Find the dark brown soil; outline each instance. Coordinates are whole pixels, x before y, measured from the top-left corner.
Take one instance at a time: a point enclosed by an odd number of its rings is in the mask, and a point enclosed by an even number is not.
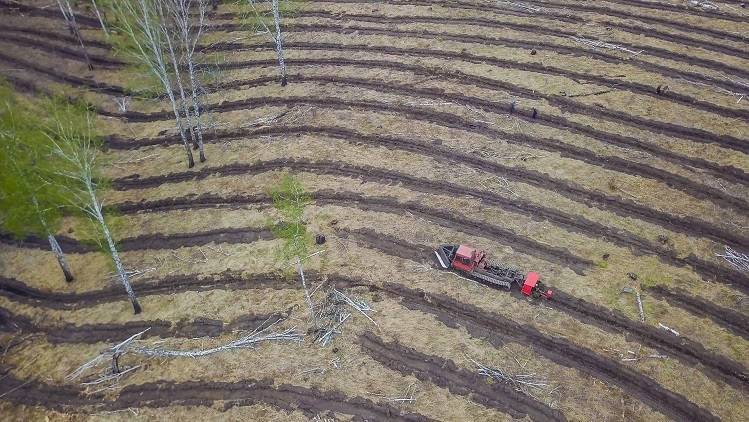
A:
[[[460,368],[452,361],[431,355],[427,355],[395,343],[386,343],[370,332],[365,332],[359,339],[362,349],[375,360],[390,368],[405,374],[412,375],[423,381],[427,381],[446,389],[455,394],[465,396],[471,400],[485,406],[495,408],[516,418],[520,419],[528,416],[534,421],[562,421],[567,420],[562,413],[531,397],[516,390],[514,386],[496,382],[490,385],[486,379],[475,373]]]

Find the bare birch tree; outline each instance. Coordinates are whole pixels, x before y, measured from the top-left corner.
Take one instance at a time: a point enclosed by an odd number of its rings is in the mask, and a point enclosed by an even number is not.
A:
[[[286,86],[287,82],[286,69],[284,57],[283,42],[283,35],[281,31],[281,16],[279,4],[279,0],[269,0],[272,16],[274,28],[272,32],[266,23],[262,13],[256,8],[257,0],[246,0],[254,12],[259,25],[270,35],[275,45],[276,52],[279,65],[279,69],[281,81],[281,86]]]
[[[97,194],[98,185],[96,179],[95,168],[99,151],[97,141],[93,133],[93,124],[91,114],[85,111],[84,126],[80,127],[71,123],[76,117],[72,112],[75,106],[57,101],[50,111],[51,122],[48,126],[46,135],[49,140],[52,157],[56,162],[55,175],[62,177],[62,181],[56,185],[63,194],[68,206],[78,210],[91,221],[104,241],[104,247],[111,256],[121,283],[125,289],[136,315],[142,311],[121,260],[108,224],[103,213],[103,204]]]
[[[132,55],[142,64],[158,79],[170,101],[175,119],[176,127],[186,152],[189,168],[194,167],[194,158],[187,139],[183,122],[174,92],[170,71],[169,57],[166,57],[167,42],[169,38],[164,32],[165,24],[163,20],[164,15],[161,0],[134,0],[130,1],[119,1],[113,2],[113,10],[117,14],[121,32],[133,43]]]
[[[91,0],[92,6],[99,22],[102,29],[106,37],[109,38],[109,31],[99,7],[98,8],[97,1],[95,0]]]
[[[93,66],[91,62],[77,24],[73,10],[69,0],[57,0],[57,3],[70,31],[71,35],[74,35],[80,44],[84,57],[89,70],[93,70]]]
[[[174,23],[174,30],[179,47],[181,57],[180,61],[186,65],[190,83],[191,106],[194,119],[193,138],[197,143],[201,162],[206,160],[203,141],[203,125],[201,120],[202,108],[201,96],[203,92],[198,75],[196,73],[196,48],[205,26],[207,10],[209,6],[209,0],[167,0],[166,3]],[[194,8],[196,13],[190,13]]]

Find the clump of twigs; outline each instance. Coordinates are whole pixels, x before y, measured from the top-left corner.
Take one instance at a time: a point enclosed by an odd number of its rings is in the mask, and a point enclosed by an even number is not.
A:
[[[749,255],[739,252],[735,250],[728,246],[725,246],[725,251],[721,254],[716,254],[716,256],[724,258],[728,263],[736,269],[743,272],[749,272]]]
[[[493,380],[510,386],[516,390],[532,397],[540,401],[546,402],[550,407],[554,407],[553,395],[560,388],[553,386],[551,382],[535,373],[514,373],[505,369],[487,366],[469,357],[467,358],[477,367],[477,371],[480,375],[485,376]],[[518,359],[513,358],[524,372],[527,362],[521,363]]]
[[[334,338],[342,333],[341,327],[353,314],[347,310],[350,308],[361,314],[379,328],[379,325],[370,317],[369,313],[373,311],[367,302],[361,299],[351,298],[342,292],[332,287],[321,301],[313,306],[313,326],[310,331],[314,334],[314,341],[321,344],[323,347],[331,343]]]
[[[635,51],[619,45],[602,41],[596,40],[587,39],[582,37],[570,36],[571,39],[576,42],[593,48],[594,49],[607,49],[619,51],[629,54],[633,56],[638,56],[644,51],[642,50]]]
[[[253,348],[261,343],[273,341],[292,342],[299,342],[303,341],[303,335],[297,332],[295,328],[291,328],[280,331],[271,331],[271,328],[281,320],[268,325],[266,321],[255,330],[232,341],[215,347],[194,349],[168,348],[156,345],[160,343],[148,344],[140,338],[149,328],[131,336],[122,342],[104,350],[98,355],[80,366],[65,377],[69,380],[83,379],[81,384],[87,387],[97,387],[92,393],[116,389],[122,379],[142,366],[139,364],[131,366],[120,366],[120,359],[126,355],[131,356],[158,357],[162,358],[185,357],[199,358],[226,351],[245,348]]]

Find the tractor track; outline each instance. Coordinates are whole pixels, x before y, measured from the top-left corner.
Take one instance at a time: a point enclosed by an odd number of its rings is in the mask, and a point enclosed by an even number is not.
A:
[[[749,59],[749,53],[743,49],[730,46],[720,42],[701,39],[682,34],[677,34],[661,31],[657,28],[646,28],[642,26],[613,21],[597,21],[596,25],[614,28],[635,35],[643,35],[647,37],[698,48],[731,56]],[[585,22],[582,18],[570,15],[554,13],[531,15],[506,9],[499,12],[500,16],[507,15],[525,18],[546,18],[576,24],[581,24]],[[461,10],[459,3],[452,1],[390,0],[388,4],[428,6],[438,5],[447,8]],[[343,4],[372,3],[381,3],[372,1],[368,2],[353,0],[321,0],[316,3],[339,3]],[[468,9],[476,9],[484,12],[483,8],[473,5]],[[473,16],[466,19],[481,19]],[[219,18],[227,12],[215,16]],[[383,15],[383,21],[389,16]],[[414,16],[415,19],[423,16]]]
[[[366,332],[357,338],[363,352],[382,365],[405,375],[411,375],[422,381],[431,383],[448,390],[453,394],[464,396],[473,401],[489,408],[493,408],[510,415],[514,419],[522,419],[527,416],[534,421],[567,421],[562,413],[506,384],[497,382],[489,384],[486,379],[476,373],[460,368],[452,361],[433,355],[428,355],[395,343],[387,343],[370,332]]]
[[[683,217],[642,206],[630,200],[585,189],[571,182],[550,177],[537,171],[508,166],[487,160],[472,154],[430,143],[389,136],[363,134],[346,128],[334,126],[293,126],[291,127],[270,127],[259,129],[242,129],[220,132],[206,139],[208,143],[222,140],[267,135],[317,134],[357,144],[364,144],[411,152],[441,160],[464,165],[483,171],[496,174],[546,190],[551,190],[576,202],[602,209],[624,217],[644,220],[671,230],[692,236],[709,238],[717,242],[749,245],[749,240],[736,231],[728,230],[699,219],[687,216]],[[179,140],[176,136],[133,141],[110,137],[107,141],[108,147],[118,149],[127,149],[135,146],[164,146],[176,144]],[[126,179],[118,179],[119,184]]]
[[[629,64],[646,71],[666,77],[679,78],[694,82],[711,84],[715,86],[735,92],[746,88],[725,78],[718,78],[699,73],[654,63],[637,58],[630,58],[625,61],[621,56],[578,46],[542,41],[524,41],[511,38],[480,35],[461,35],[448,32],[440,32],[420,29],[414,30],[383,28],[345,24],[328,24],[318,23],[312,24],[288,23],[283,26],[286,33],[325,33],[379,35],[434,40],[446,40],[469,44],[497,46],[530,50],[546,50],[552,53],[576,57],[593,58],[611,64]],[[211,30],[231,31],[246,30],[246,25],[232,24],[211,25]],[[742,78],[749,78],[749,72],[720,63],[719,67]],[[676,60],[680,54],[669,53],[665,50],[653,51],[653,56]],[[686,60],[688,64],[695,64],[701,61],[693,57]],[[217,43],[215,47],[219,47],[221,43]],[[716,65],[714,61],[706,61]]]
[[[214,290],[287,289],[296,289],[298,283],[291,281],[276,273],[258,274],[249,277],[237,272],[227,271],[218,274],[208,275],[172,275],[159,279],[150,279],[135,283],[131,286],[138,297],[143,297],[157,295],[169,295],[186,292],[200,292]],[[0,294],[15,302],[25,304],[30,306],[61,310],[78,310],[106,303],[110,303],[127,300],[122,286],[113,286],[97,290],[75,293],[64,293],[41,290],[31,287],[20,281],[10,278],[0,276]],[[310,278],[315,277],[315,273],[311,271]]]
[[[235,331],[251,331],[264,328],[272,324],[287,318],[292,312],[265,314],[247,314],[228,322],[206,318],[197,318],[193,320],[180,320],[175,322],[162,320],[133,321],[121,323],[87,324],[83,325],[63,324],[56,323],[44,325],[36,324],[28,317],[14,314],[5,308],[0,308],[0,332],[9,332],[25,334],[30,333],[43,333],[47,341],[54,344],[73,343],[93,344],[103,342],[117,342],[148,329],[142,334],[141,338],[157,337],[162,338],[182,338],[215,337]]]
[[[320,84],[339,84],[345,86],[360,87],[379,92],[446,100],[455,103],[466,104],[483,110],[490,113],[505,113],[510,114],[530,124],[536,123],[548,127],[582,135],[606,144],[622,148],[634,149],[647,153],[656,158],[682,166],[695,168],[709,172],[713,176],[740,184],[749,183],[749,175],[741,169],[731,166],[718,164],[701,158],[696,158],[673,152],[668,148],[627,136],[601,131],[590,126],[574,122],[564,117],[539,112],[533,117],[535,109],[516,107],[512,101],[491,101],[455,93],[449,93],[439,88],[413,88],[409,85],[395,83],[383,80],[346,77],[330,75],[317,75],[287,74],[288,80],[298,82],[314,82]],[[233,81],[222,85],[223,89],[234,87],[250,88],[277,83],[277,76],[270,76]],[[732,149],[749,152],[749,142],[736,138],[725,136],[722,143],[732,142]],[[580,148],[553,138],[542,138],[545,144],[552,142],[559,148]],[[499,131],[504,138],[518,143],[522,142],[520,138],[512,138],[514,132]],[[152,114],[128,113],[128,119],[146,118]],[[712,138],[718,139],[718,135],[713,135],[701,142],[708,141]],[[547,145],[544,149],[553,148]]]
[[[166,183],[201,180],[212,176],[253,175],[285,168],[298,172],[303,171],[312,173],[361,179],[365,181],[386,184],[399,183],[409,189],[430,194],[447,195],[455,197],[470,196],[492,206],[497,206],[506,211],[527,216],[537,221],[546,220],[569,231],[600,239],[624,247],[631,248],[634,253],[655,255],[664,263],[678,267],[691,266],[695,272],[706,278],[713,279],[732,279],[739,274],[716,264],[691,256],[683,258],[675,251],[654,244],[646,239],[625,231],[614,229],[581,216],[571,215],[549,207],[545,207],[519,198],[511,198],[488,191],[470,189],[460,185],[413,176],[398,172],[369,166],[356,166],[337,161],[277,159],[246,164],[240,163],[214,167],[206,167],[196,171],[189,171],[144,178],[129,178],[112,180],[112,186],[116,189],[126,189],[156,187]],[[174,198],[167,200],[170,207],[177,208],[190,205],[217,206],[223,203],[236,204],[236,200],[250,204],[257,204],[257,198],[244,196],[228,197],[206,196],[208,197]],[[149,204],[141,202],[118,207],[118,212],[129,213],[141,206],[147,208]],[[163,206],[157,203],[154,209],[164,210]],[[43,245],[45,240],[38,240]]]
[[[9,42],[19,47],[28,47],[40,50],[44,52],[61,56],[61,57],[83,63],[85,63],[85,56],[80,50],[58,45],[48,44],[34,39],[16,35],[11,32],[6,31],[0,28],[0,33],[3,42]],[[88,54],[92,65],[99,67],[114,68],[120,67],[125,64],[121,61],[94,54]]]
[[[28,15],[38,17],[52,18],[58,20],[62,20],[61,14],[58,8],[54,7],[46,8],[42,8],[24,4],[14,1],[0,0],[0,10],[12,14],[16,13],[22,15]],[[75,19],[77,24],[93,28],[100,28],[100,24],[96,18],[75,13]]]
[[[716,188],[709,187],[695,182],[689,178],[647,165],[623,159],[616,156],[603,156],[581,147],[574,146],[552,138],[531,137],[521,133],[509,132],[491,127],[487,124],[465,118],[452,113],[430,110],[411,106],[367,100],[346,100],[336,97],[290,96],[292,97],[257,97],[235,101],[228,101],[215,105],[205,105],[214,112],[227,112],[257,107],[310,105],[320,108],[339,110],[359,109],[368,111],[393,114],[451,129],[461,130],[523,146],[530,146],[548,151],[595,166],[621,173],[651,179],[683,192],[698,199],[707,200],[743,212],[749,212],[749,201],[733,196]],[[168,119],[164,111],[144,115],[142,121],[156,121],[161,118]]]
[[[323,59],[286,59],[287,63],[299,65],[346,65],[368,67],[390,68],[428,75],[436,74],[445,79],[456,80],[460,83],[500,91],[506,91],[533,100],[543,99],[562,110],[593,117],[599,118],[661,134],[703,143],[712,143],[741,152],[749,152],[749,142],[729,135],[720,135],[697,128],[689,128],[670,123],[656,121],[616,111],[608,110],[574,101],[563,96],[544,94],[512,84],[457,72],[449,72],[396,62]],[[646,151],[657,150],[656,155],[674,156],[677,162],[710,170],[733,180],[746,180],[746,174],[730,166],[720,166],[706,160],[675,154],[666,149],[647,144],[633,138],[594,129],[589,126],[572,122],[564,117],[542,113],[534,121],[542,121],[549,125],[577,132],[614,145],[633,146]],[[256,60],[221,64],[222,68],[259,67],[273,64],[272,60]],[[464,96],[464,102],[476,101],[485,103],[493,107],[490,111],[496,111],[496,107],[509,112],[510,102],[494,103],[477,98]],[[212,85],[211,88],[228,89],[251,84],[256,80],[242,80]],[[101,110],[100,114],[112,117],[138,119],[138,113],[111,113]],[[427,95],[438,95],[444,91],[432,90],[411,90],[415,92],[423,92]],[[95,89],[101,89],[93,81],[87,80],[78,82]],[[115,66],[120,62],[101,57],[101,61],[110,66]],[[123,87],[109,86],[109,90],[116,90],[121,93],[125,91]],[[54,52],[55,47],[47,44],[42,49]],[[390,83],[376,85],[381,89],[387,89]],[[50,70],[35,69],[51,76]],[[77,82],[58,74],[64,81]],[[83,59],[81,54],[72,50],[79,60]],[[297,74],[297,78],[305,77]],[[18,62],[21,66],[26,63]],[[6,56],[6,60],[12,60]]]
[[[390,197],[371,197],[352,192],[341,192],[329,190],[320,190],[311,195],[318,205],[333,205],[359,209],[363,211],[371,211],[399,215],[407,213],[421,217],[435,224],[464,233],[487,238],[511,247],[516,251],[543,259],[571,269],[581,275],[594,264],[591,260],[577,256],[566,249],[547,245],[525,237],[505,228],[480,221],[468,219],[459,214],[425,206],[415,202],[402,202]],[[238,195],[230,197],[221,197],[210,195],[203,195],[191,197],[172,198],[147,202],[132,202],[117,204],[116,210],[124,214],[143,212],[161,212],[169,210],[184,209],[213,208],[221,206],[271,205],[271,199],[265,195]],[[196,234],[207,243],[217,234],[212,232],[225,231],[229,236],[234,228],[212,231],[210,235]],[[189,239],[194,234],[184,234],[184,239]]]
[[[698,317],[706,317],[735,334],[749,340],[749,317],[739,312],[723,307],[717,305],[701,298],[690,295],[688,292],[677,288],[673,289],[660,285],[647,288],[647,292],[658,298],[666,301],[673,306],[679,307]]]
[[[411,289],[400,284],[386,283],[380,290],[390,295],[400,298],[403,305],[411,309],[434,315],[437,319],[450,328],[465,327],[471,336],[484,339],[496,347],[500,347],[508,342],[515,342],[532,347],[536,352],[559,365],[575,369],[580,372],[618,386],[627,393],[657,411],[675,420],[684,421],[715,421],[719,420],[707,410],[696,405],[681,395],[665,388],[649,377],[611,359],[599,355],[587,348],[576,345],[565,339],[544,334],[532,326],[520,324],[502,316],[439,294],[433,294]],[[370,286],[358,280],[341,277],[335,281],[341,286]]]
[[[149,249],[177,249],[183,247],[202,246],[212,242],[233,244],[240,243],[247,243],[259,240],[268,240],[273,238],[271,231],[265,228],[235,228],[233,229],[216,229],[195,233],[159,234],[147,234],[134,237],[123,238],[118,241],[118,249],[124,252]],[[24,248],[49,249],[49,244],[47,239],[31,236],[21,239],[14,239],[6,234],[0,233],[0,242]],[[99,245],[79,241],[66,236],[56,237],[62,249],[67,253],[86,253],[100,250]]]
[[[495,57],[478,55],[465,52],[457,52],[437,49],[417,48],[403,48],[391,46],[381,46],[361,44],[341,44],[318,42],[295,41],[285,43],[284,47],[291,50],[328,51],[333,51],[348,55],[353,51],[366,51],[389,55],[409,57],[421,57],[453,61],[457,60],[474,64],[489,64],[497,67],[567,78],[579,83],[582,81],[629,92],[633,94],[648,96],[657,99],[683,105],[695,109],[717,114],[723,117],[749,119],[749,110],[722,106],[706,101],[702,101],[690,96],[670,91],[665,95],[659,95],[656,89],[657,81],[652,85],[645,84],[559,68],[531,62],[516,62]],[[272,45],[268,43],[243,44],[245,49],[254,48],[264,48],[272,51]],[[220,43],[210,51],[219,51]]]
[[[17,404],[78,413],[84,408],[94,411],[121,410],[132,408],[165,408],[173,406],[204,406],[225,411],[233,407],[246,406],[263,403],[285,411],[300,411],[310,418],[316,415],[328,415],[334,413],[352,415],[354,421],[379,421],[424,422],[433,420],[422,415],[404,412],[385,404],[379,404],[361,397],[348,397],[342,392],[283,384],[275,387],[271,379],[224,382],[197,381],[177,383],[167,381],[130,385],[121,389],[114,400],[108,399],[100,393],[85,394],[81,389],[69,386],[52,385],[37,381],[16,379],[6,368],[3,372],[3,399]]]
[[[76,38],[66,34],[40,28],[20,27],[10,25],[0,24],[0,31],[4,33],[15,33],[37,37],[42,39],[46,42],[62,42],[72,46],[79,46],[78,42]],[[84,38],[84,43],[88,48],[92,47],[107,50],[112,50],[113,48],[110,44],[96,40]],[[33,41],[41,41],[36,39]]]
[[[607,16],[638,21],[656,25],[661,25],[689,33],[698,33],[719,40],[729,39],[738,42],[748,42],[748,38],[725,32],[713,30],[683,22],[675,22],[666,18],[650,17],[602,7],[575,5],[564,3],[545,1],[530,1],[524,2],[533,4],[546,9],[538,14],[529,14],[485,3],[478,3],[456,0],[386,0],[385,4],[396,5],[423,6],[439,6],[451,9],[464,10],[474,10],[485,13],[492,12],[502,15],[509,14],[524,17],[547,17],[574,24],[583,24],[590,22],[596,24],[600,22],[572,13],[566,13],[552,9],[547,9],[546,6],[556,6],[563,9],[577,10],[583,12],[599,12],[598,16]],[[315,0],[316,3],[348,4],[383,4],[380,0]],[[680,35],[664,33],[676,37]]]
[[[749,372],[741,363],[706,349],[702,344],[683,337],[666,336],[662,331],[653,326],[635,321],[615,310],[573,297],[554,285],[554,297],[550,301],[528,301],[536,306],[542,303],[555,309],[585,324],[595,326],[605,331],[624,334],[628,341],[635,340],[644,345],[667,353],[686,365],[700,369],[709,378],[719,380],[745,391],[749,388]],[[368,229],[360,229],[343,232],[341,238],[349,238],[365,246],[379,251],[384,254],[422,263],[427,262],[433,263],[433,249],[425,245],[413,244],[394,237],[378,233]],[[742,327],[733,325],[727,326],[723,322],[715,321],[720,325],[740,334],[740,330],[746,330],[746,325]],[[514,290],[509,293],[520,300],[526,299],[519,291]],[[713,304],[705,302],[708,308],[718,308]],[[481,282],[491,289],[505,291]]]
[[[69,75],[54,69],[50,69],[32,62],[7,55],[3,52],[0,52],[0,62],[4,62],[10,64],[32,70],[35,72],[45,75],[55,82],[70,84],[76,87],[82,86],[96,92],[117,96],[128,95],[128,92],[122,87],[94,81],[95,80]]]
[[[580,36],[579,32],[560,29],[547,29],[540,26],[481,17],[424,16],[403,16],[349,13],[338,13],[321,10],[317,11],[309,11],[303,10],[295,13],[294,18],[314,17],[319,18],[372,23],[393,24],[425,23],[445,25],[471,25],[469,26],[504,30],[508,28],[521,32],[537,35],[545,35],[559,38]],[[723,63],[719,61],[692,56],[655,46],[634,44],[617,41],[617,45],[633,50],[641,50],[646,51],[648,55],[714,70],[747,77],[749,73],[744,69]],[[581,48],[575,50],[584,51],[586,55],[590,55],[618,59],[619,64],[624,61],[623,57],[594,50]],[[595,41],[607,41],[590,35],[585,35],[584,38]],[[215,24],[210,27],[224,28],[226,24]],[[517,39],[509,38],[510,42],[517,42]],[[554,48],[560,44],[548,44]],[[238,15],[229,14],[235,19]],[[481,40],[487,37],[477,37]],[[571,48],[568,44],[564,48]],[[749,54],[744,54],[748,59]],[[527,43],[535,45],[541,44]]]
[[[708,351],[700,344],[684,338],[666,338],[655,328],[633,321],[614,311],[570,296],[555,288],[555,299],[545,303],[579,321],[611,332],[624,333],[646,345],[662,350],[675,356],[682,362],[691,366],[700,363],[699,368],[709,377],[720,380],[739,388],[747,388],[747,374],[745,369],[738,363],[720,355]],[[162,279],[150,279],[132,286],[139,297],[165,294],[169,295],[189,291],[267,289],[299,289],[298,283],[290,281],[278,274],[263,274],[247,277],[234,272],[226,272],[210,276],[168,276]],[[115,287],[79,293],[61,293],[38,290],[16,280],[0,277],[0,294],[14,301],[34,306],[55,309],[81,309],[96,305],[124,300],[122,291]],[[431,251],[427,246],[413,244],[366,229],[354,230],[339,230],[337,234],[344,238],[349,238],[388,255],[397,256],[404,259],[430,261]],[[365,281],[332,274],[333,282],[354,286],[363,286],[378,290],[382,289]],[[59,332],[86,333],[79,327],[69,328],[65,326],[56,328]],[[100,330],[95,326],[89,326],[93,332],[116,330],[112,327]],[[321,279],[322,275],[310,271],[309,279]],[[136,330],[135,326],[121,326],[122,330]],[[519,300],[524,298],[517,292],[512,292]],[[39,331],[30,326],[25,326],[26,330]]]

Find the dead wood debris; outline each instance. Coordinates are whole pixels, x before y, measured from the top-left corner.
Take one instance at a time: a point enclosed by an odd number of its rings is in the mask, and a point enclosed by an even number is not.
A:
[[[577,43],[585,45],[593,48],[594,49],[608,49],[612,50],[621,51],[631,55],[632,56],[637,56],[641,54],[644,50],[635,51],[619,45],[602,41],[588,39],[582,37],[570,36],[569,38]]]
[[[510,386],[517,391],[521,392],[554,408],[556,405],[556,396],[560,386],[554,386],[551,382],[535,373],[513,373],[506,369],[487,366],[467,356],[466,356],[477,368],[477,372],[481,375]],[[522,362],[513,355],[513,358],[523,372],[527,365],[528,361]]]
[[[331,343],[333,339],[341,333],[341,327],[353,314],[346,309],[352,308],[358,312],[379,328],[379,326],[369,315],[373,310],[367,302],[361,299],[351,298],[342,292],[333,287],[331,287],[325,297],[313,307],[313,326],[310,330],[310,333],[314,334],[314,341],[321,344],[323,347]]]
[[[81,385],[95,390],[87,392],[92,393],[118,389],[120,381],[143,366],[139,364],[128,366],[120,366],[120,360],[125,356],[137,355],[152,358],[157,357],[161,358],[184,357],[199,358],[226,351],[245,348],[253,348],[261,343],[270,341],[293,342],[301,342],[304,336],[297,332],[295,328],[290,328],[280,331],[270,331],[272,327],[282,320],[269,324],[267,320],[255,330],[232,341],[215,347],[183,350],[178,347],[173,349],[160,346],[164,341],[149,344],[139,338],[151,328],[138,332],[120,343],[106,349],[68,374],[65,378],[70,381],[82,378]]]
[[[749,255],[739,252],[735,250],[728,246],[725,246],[725,251],[721,254],[716,254],[717,257],[721,257],[737,270],[744,272],[749,272]]]

